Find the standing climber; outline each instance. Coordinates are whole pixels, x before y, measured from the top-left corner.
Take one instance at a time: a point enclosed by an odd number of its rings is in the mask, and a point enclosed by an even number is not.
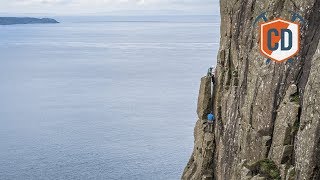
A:
[[[210,67],[208,70],[207,75],[209,77],[213,76],[212,75],[213,69],[213,67]]]
[[[214,88],[215,82],[215,70],[213,70],[212,73],[211,77],[212,79],[212,84]]]
[[[213,67],[211,67],[208,69],[207,76],[212,78],[213,87],[215,84],[215,68]]]
[[[213,126],[215,118],[215,117],[211,111],[210,115],[209,113],[207,117],[208,119],[208,124],[209,132],[213,132]]]
[[[210,71],[211,75],[208,77],[211,77],[212,84],[211,87],[211,104],[213,109],[214,105],[214,99],[215,85],[215,69],[216,68],[212,67],[207,71]]]

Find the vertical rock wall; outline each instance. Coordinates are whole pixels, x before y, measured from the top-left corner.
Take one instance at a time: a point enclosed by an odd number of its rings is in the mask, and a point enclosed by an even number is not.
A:
[[[320,91],[320,46],[319,42],[320,34],[320,0],[272,0],[268,1],[256,0],[220,0],[221,20],[221,36],[216,75],[216,84],[213,110],[217,117],[214,134],[215,142],[208,145],[204,143],[205,135],[201,123],[197,122],[195,133],[195,150],[187,167],[194,167],[192,174],[187,168],[181,179],[200,179],[210,172],[212,177],[219,180],[259,179],[281,179],[316,180],[320,179]],[[266,58],[261,55],[259,49],[259,37],[258,28],[253,25],[256,17],[266,11],[269,20],[279,17],[290,20],[292,15],[289,11],[297,12],[304,18],[306,23],[301,28],[302,35],[301,40],[301,50],[292,63],[266,63]],[[202,148],[212,148],[214,153],[211,160],[198,156],[196,150]],[[204,162],[211,162],[210,166],[202,166]]]
[[[215,143],[214,140],[214,133],[208,131],[207,118],[208,113],[212,112],[211,93],[211,77],[202,77],[201,81],[198,100],[198,104],[197,113],[199,118],[194,129],[195,146],[192,154],[187,166],[184,171],[182,179],[192,180],[203,179],[208,179],[208,180],[213,178],[213,174],[214,169],[213,167]]]

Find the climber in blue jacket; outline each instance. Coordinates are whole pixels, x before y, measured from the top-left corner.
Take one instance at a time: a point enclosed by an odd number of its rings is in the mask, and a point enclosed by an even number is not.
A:
[[[212,121],[213,122],[215,117],[214,116],[212,113],[208,114],[207,117],[209,122]]]
[[[209,131],[212,132],[213,130],[213,126],[215,118],[215,117],[211,111],[210,115],[209,113],[207,117],[208,121]]]

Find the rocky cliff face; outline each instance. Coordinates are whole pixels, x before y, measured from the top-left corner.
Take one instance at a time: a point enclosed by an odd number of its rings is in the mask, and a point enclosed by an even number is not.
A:
[[[221,0],[221,39],[216,72],[216,84],[214,94],[214,104],[213,108],[204,99],[210,98],[209,88],[210,84],[210,79],[203,77],[199,94],[198,112],[199,118],[196,124],[195,131],[195,149],[181,179],[212,179],[223,180],[256,179],[275,179],[320,180],[320,174],[320,52],[320,0],[272,0],[268,1],[256,0]],[[289,11],[298,12],[305,20],[305,24],[301,28],[301,50],[291,63],[266,63],[266,58],[261,55],[259,49],[259,37],[258,28],[253,25],[255,18],[265,11],[269,20],[279,17],[290,20],[292,15]],[[213,133],[206,131],[205,116],[212,108],[216,116],[215,129]]]

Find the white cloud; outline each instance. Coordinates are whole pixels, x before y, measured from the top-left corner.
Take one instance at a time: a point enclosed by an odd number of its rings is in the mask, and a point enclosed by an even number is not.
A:
[[[12,4],[17,5],[32,5],[47,4],[55,4],[68,3],[71,1],[67,0],[13,0],[12,3]]]
[[[31,13],[43,13],[66,14],[72,14],[95,13],[104,13],[116,11],[133,11],[131,10],[140,11],[146,10],[151,11],[183,11],[192,13],[205,14],[209,13],[218,9],[219,0],[0,0],[0,12]]]

